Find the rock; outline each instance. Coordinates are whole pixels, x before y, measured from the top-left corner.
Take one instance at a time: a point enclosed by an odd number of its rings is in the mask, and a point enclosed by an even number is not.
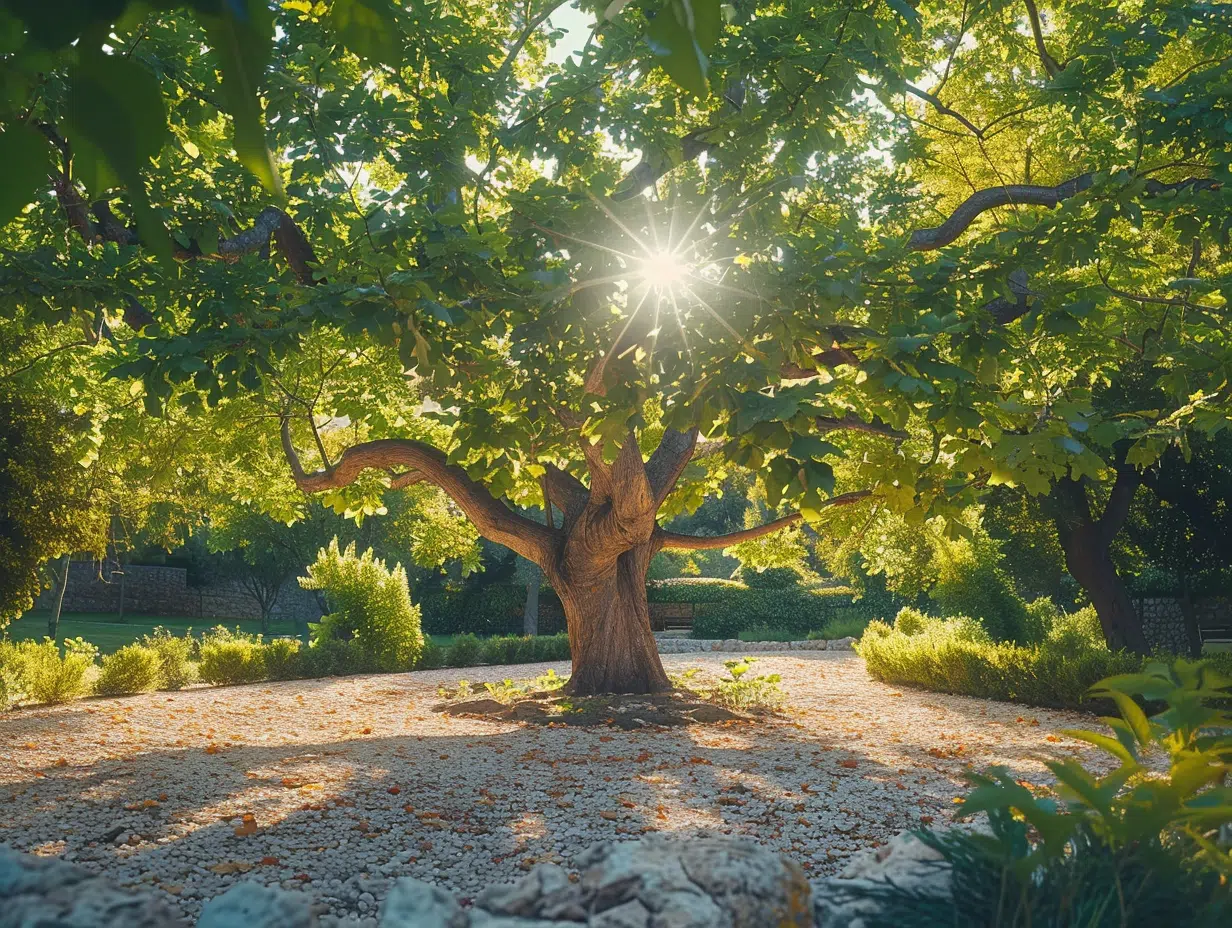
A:
[[[66,928],[187,928],[187,923],[163,902],[153,897],[124,892],[82,869],[59,860],[26,855],[0,846],[0,928],[25,928],[29,926],[62,926]]]
[[[887,844],[854,858],[839,877],[820,881],[814,888],[816,924],[825,928],[864,928],[879,923],[874,917],[879,909],[876,900],[856,895],[860,890],[891,882],[897,887],[911,894],[949,900],[951,896],[951,867],[938,852],[922,842],[909,831],[894,837]]]
[[[241,882],[206,903],[199,916],[196,928],[233,928],[238,925],[247,928],[316,928],[319,924],[312,897],[305,893],[285,890],[275,887],[269,887],[253,882]]]
[[[410,877],[404,877],[397,880],[382,905],[380,925],[384,928],[468,928],[468,917],[453,896],[443,889]]]
[[[829,641],[827,650],[853,650],[853,645],[857,639],[853,637],[846,637]]]

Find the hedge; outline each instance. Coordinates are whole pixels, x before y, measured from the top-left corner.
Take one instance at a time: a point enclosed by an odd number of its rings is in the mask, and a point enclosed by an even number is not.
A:
[[[449,635],[470,633],[481,636],[520,634],[523,630],[523,616],[527,586],[494,584],[477,588],[424,594],[419,599],[424,634]],[[551,589],[546,587],[540,590],[540,611],[538,629],[541,634],[555,634],[565,630],[561,601]]]

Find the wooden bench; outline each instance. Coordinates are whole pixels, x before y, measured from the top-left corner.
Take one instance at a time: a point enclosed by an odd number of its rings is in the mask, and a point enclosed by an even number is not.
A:
[[[1203,644],[1212,643],[1232,643],[1232,625],[1205,625],[1199,624],[1198,630],[1200,639]]]
[[[691,631],[693,626],[694,607],[692,603],[657,603],[653,602],[648,604],[652,630],[660,632],[667,631]]]

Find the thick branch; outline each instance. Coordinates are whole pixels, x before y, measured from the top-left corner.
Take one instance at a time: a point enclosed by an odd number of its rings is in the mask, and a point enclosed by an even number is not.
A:
[[[1117,476],[1103,512],[1098,521],[1098,530],[1109,543],[1123,526],[1128,516],[1131,502],[1142,480],[1138,472],[1132,465],[1122,464],[1117,471]]]
[[[325,470],[308,473],[304,471],[292,441],[289,416],[282,419],[282,445],[296,484],[303,492],[312,493],[349,486],[364,470],[373,469],[389,473],[394,468],[407,468],[408,473],[394,475],[394,483],[403,486],[422,480],[433,483],[450,496],[485,538],[505,546],[526,558],[542,566],[554,550],[556,532],[518,514],[505,506],[458,467],[448,463],[445,453],[434,447],[412,439],[387,439],[365,442],[347,449],[335,464]]]
[[[1094,182],[1094,173],[1088,172],[1054,186],[1029,185],[1007,185],[980,190],[968,197],[940,226],[913,231],[907,246],[914,251],[926,251],[940,248],[953,242],[985,211],[1010,205],[1037,205],[1052,208],[1090,188]],[[1219,190],[1220,182],[1211,179],[1189,178],[1175,183],[1165,183],[1152,179],[1145,180],[1145,191],[1148,196],[1157,196],[1187,188],[1198,190]]]
[[[647,462],[645,468],[653,493],[657,509],[671,492],[675,486],[681,474],[693,456],[698,437],[698,429],[695,427],[683,432],[670,428],[665,431],[660,443]]]
[[[591,493],[577,478],[549,463],[546,467],[545,475],[541,478],[544,491],[549,502],[563,513],[563,528],[568,532],[586,507]]]
[[[832,417],[822,416],[816,417],[815,422],[819,430],[823,432],[840,430],[864,432],[892,438],[897,441],[906,440],[909,436],[906,432],[894,428],[878,420],[867,422],[852,414],[848,414],[841,417]]]
[[[803,518],[799,512],[773,521],[761,526],[716,536],[690,536],[658,529],[654,536],[660,547],[676,550],[705,550],[725,548],[768,535],[797,523]],[[872,491],[862,490],[835,496],[821,504],[824,508],[854,504],[870,496]]]

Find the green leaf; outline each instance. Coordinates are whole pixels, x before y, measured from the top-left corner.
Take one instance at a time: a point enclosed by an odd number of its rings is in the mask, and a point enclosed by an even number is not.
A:
[[[279,197],[283,196],[281,181],[265,142],[261,104],[258,92],[271,52],[274,20],[268,4],[262,0],[232,0],[224,5],[219,16],[200,16],[210,42],[220,62],[223,92],[234,123],[234,144],[240,162],[257,176],[265,187]]]
[[[680,86],[702,99],[709,95],[709,55],[718,39],[721,27],[720,0],[668,0],[651,22],[646,31],[647,43],[668,75]]]
[[[401,52],[391,10],[383,0],[335,0],[330,12],[330,19],[346,47],[363,59],[373,64],[384,63],[397,67],[401,62]]]
[[[48,174],[52,167],[52,154],[47,140],[31,129],[23,125],[14,125],[0,136],[0,164],[4,165],[4,182],[0,186],[0,226],[5,224],[20,212],[27,203],[32,202],[40,186],[46,187]]]
[[[1116,757],[1126,764],[1136,763],[1136,758],[1122,742],[1112,737],[1094,732],[1072,729],[1064,729],[1061,733],[1074,739],[1084,741],[1102,749]]]
[[[72,134],[89,142],[126,189],[141,240],[162,260],[168,263],[172,261],[171,241],[159,216],[150,205],[142,173],[149,160],[157,156],[169,136],[158,78],[131,59],[90,51],[82,54],[79,63],[69,71],[70,88],[66,105],[66,115]]]
[[[797,436],[792,440],[789,450],[791,456],[803,461],[808,460],[818,461],[830,454],[842,455],[840,449],[832,444],[814,436]]]

